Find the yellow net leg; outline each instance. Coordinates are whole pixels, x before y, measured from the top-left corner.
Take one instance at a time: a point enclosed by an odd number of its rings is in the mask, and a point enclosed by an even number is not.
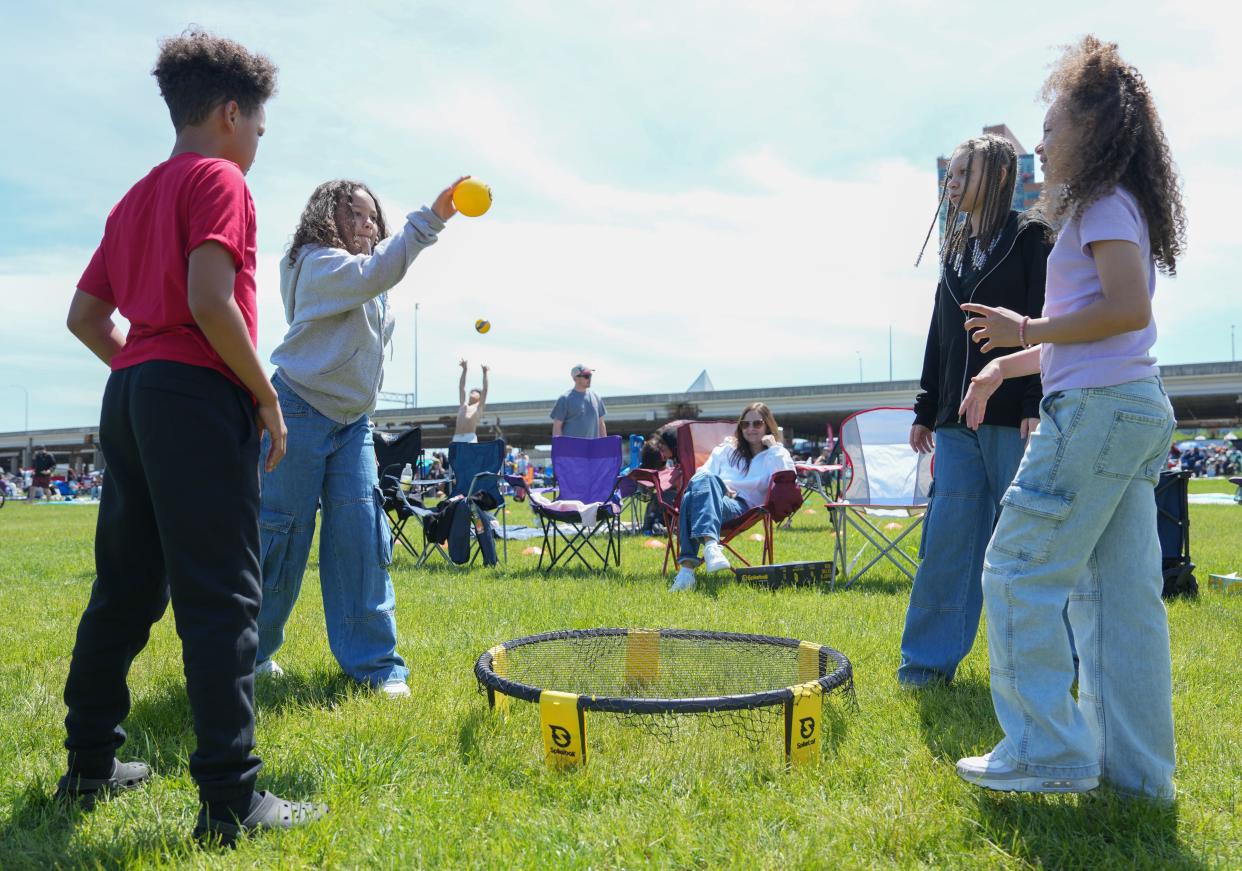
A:
[[[492,670],[497,676],[507,678],[508,674],[507,663],[507,652],[503,645],[499,645],[491,649],[492,659]],[[507,716],[509,709],[510,697],[489,687],[487,691],[489,704],[493,711],[503,716]]]
[[[790,687],[792,698],[785,704],[785,739],[786,759],[789,764],[815,764],[820,758],[820,742],[822,726],[822,690],[818,683],[813,682]]]
[[[544,690],[541,694],[539,704],[546,763],[555,768],[571,767],[585,764],[587,760],[585,718],[578,705],[578,694]]]

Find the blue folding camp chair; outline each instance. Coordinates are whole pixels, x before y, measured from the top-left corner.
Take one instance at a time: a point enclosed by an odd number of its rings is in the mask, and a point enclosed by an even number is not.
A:
[[[454,442],[449,445],[448,460],[453,480],[450,498],[460,496],[465,498],[472,515],[474,531],[482,524],[492,525],[493,520],[492,512],[499,511],[501,516],[503,558],[507,563],[507,506],[499,485],[504,478],[503,467],[507,444],[502,438],[491,441],[475,443]],[[481,538],[472,531],[470,564],[479,556],[480,547],[494,546],[490,537]],[[477,504],[479,495],[492,507],[486,509]]]
[[[622,477],[619,487],[619,495],[621,499],[622,516],[628,513],[631,531],[638,532],[641,526],[640,514],[644,510],[648,493],[627,476],[634,469],[640,468],[642,449],[646,440],[644,436],[637,434],[632,434],[628,437],[629,453],[628,461],[619,472]]]

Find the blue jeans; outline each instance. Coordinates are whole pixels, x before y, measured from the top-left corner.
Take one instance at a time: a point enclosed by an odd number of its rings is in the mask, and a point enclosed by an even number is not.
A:
[[[1175,760],[1169,634],[1162,592],[1161,555],[1153,490],[1166,457],[1174,427],[1173,412],[1158,377],[1105,388],[1076,389],[1050,394],[1042,401],[1040,426],[1003,501],[1005,506],[985,558],[983,588],[987,610],[993,702],[1005,736],[993,752],[1031,776],[1099,777],[1124,792],[1172,799]],[[1080,660],[1078,701],[1070,694],[1074,674],[1071,649],[1061,620],[1066,606]]]
[[[693,477],[682,498],[679,513],[679,560],[692,562],[696,565],[702,561],[697,557],[701,539],[720,540],[722,526],[748,510],[743,502],[727,495],[727,487],[719,476],[705,474]]]
[[[1026,444],[1015,427],[984,425],[976,432],[964,427],[942,427],[935,431],[934,487],[923,527],[920,548],[921,563],[915,576],[901,642],[901,663],[896,677],[902,684],[920,686],[932,681],[951,682],[959,664],[971,650],[977,631],[983,602],[981,580],[985,552],[999,511],[1002,497],[1012,481]]]
[[[329,646],[344,671],[356,680],[375,686],[391,679],[405,680],[409,672],[396,649],[395,595],[389,572],[393,542],[384,514],[371,432],[367,416],[345,426],[325,417],[298,396],[278,376],[273,379],[288,432],[287,453],[274,472],[262,472],[260,518],[263,597],[258,619],[259,639],[257,662],[269,660],[284,641],[284,628],[299,593],[314,534],[317,507],[323,506],[323,525],[319,547],[321,588]],[[260,457],[265,459],[269,442],[265,434]]]

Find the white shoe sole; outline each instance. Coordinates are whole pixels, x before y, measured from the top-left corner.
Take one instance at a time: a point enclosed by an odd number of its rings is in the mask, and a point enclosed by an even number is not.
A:
[[[994,791],[1038,793],[1084,793],[1097,788],[1099,784],[1098,778],[1059,778],[1025,775],[1008,775],[1001,777],[994,777],[987,774],[964,771],[960,768],[956,771],[962,779],[972,784]]]

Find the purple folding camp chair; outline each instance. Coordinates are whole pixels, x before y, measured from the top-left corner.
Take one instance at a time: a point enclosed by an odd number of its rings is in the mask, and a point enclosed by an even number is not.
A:
[[[595,568],[590,556],[598,560],[600,568],[607,568],[610,560],[620,567],[621,506],[617,493],[622,460],[620,435],[587,440],[565,436],[552,438],[552,463],[555,470],[557,486],[556,498],[550,500],[546,493],[533,491],[523,478],[506,475],[507,482],[520,494],[530,499],[531,510],[539,521],[543,532],[543,546],[538,567],[546,572],[562,561],[568,562],[575,556],[586,568]],[[605,540],[605,548],[601,553],[593,538],[601,532]]]

